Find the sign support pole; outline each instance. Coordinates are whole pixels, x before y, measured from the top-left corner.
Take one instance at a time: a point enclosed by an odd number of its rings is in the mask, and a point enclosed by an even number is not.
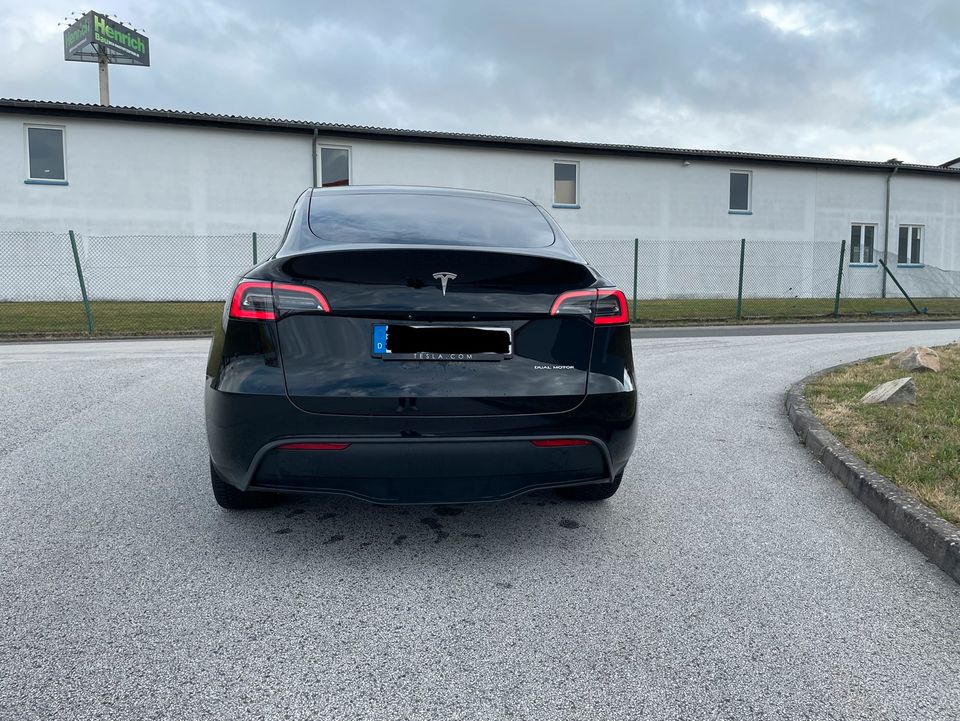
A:
[[[108,69],[109,65],[106,53],[101,48],[98,53],[99,81],[100,105],[105,106],[110,106],[109,91],[109,84]]]

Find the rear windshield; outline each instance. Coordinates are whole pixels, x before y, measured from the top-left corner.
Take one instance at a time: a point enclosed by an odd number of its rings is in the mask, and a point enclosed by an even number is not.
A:
[[[425,244],[522,248],[549,246],[554,242],[554,233],[548,222],[533,203],[464,196],[392,193],[332,193],[327,195],[319,191],[310,201],[309,224],[311,232],[321,241],[352,244],[375,243],[404,244]],[[301,250],[317,245],[306,238],[300,238]]]

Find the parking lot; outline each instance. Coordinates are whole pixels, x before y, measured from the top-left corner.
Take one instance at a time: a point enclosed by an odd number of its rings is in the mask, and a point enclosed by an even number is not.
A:
[[[946,343],[960,336],[955,327],[890,332],[749,336],[657,337],[657,331],[635,336],[641,418],[638,445],[619,494],[604,504],[576,504],[542,493],[499,504],[446,507],[379,507],[344,498],[292,499],[268,511],[223,513],[210,498],[203,424],[203,374],[208,340],[0,345],[0,375],[5,411],[0,417],[0,615],[0,715],[3,719],[494,718],[953,719],[960,717],[960,587],[861,506],[798,444],[781,407],[785,387],[814,369],[915,344]]]

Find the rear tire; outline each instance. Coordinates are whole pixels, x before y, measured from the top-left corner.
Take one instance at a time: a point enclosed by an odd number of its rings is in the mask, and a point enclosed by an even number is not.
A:
[[[613,483],[607,483],[568,487],[557,489],[558,495],[567,500],[586,501],[598,501],[610,498],[617,492],[620,486],[624,472],[622,471],[615,476]]]
[[[211,459],[210,464],[210,471],[213,495],[218,505],[222,508],[229,510],[243,510],[266,507],[274,500],[272,494],[255,492],[248,492],[242,491],[226,481],[215,468]]]

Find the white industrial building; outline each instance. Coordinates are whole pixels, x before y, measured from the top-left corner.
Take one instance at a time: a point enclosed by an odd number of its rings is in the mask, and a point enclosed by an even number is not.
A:
[[[0,231],[75,231],[80,236],[201,236],[256,232],[267,234],[282,232],[293,201],[306,186],[345,184],[420,184],[482,189],[525,196],[545,206],[574,240],[590,240],[590,258],[599,266],[619,264],[604,256],[603,241],[642,239],[646,256],[652,241],[698,242],[746,238],[776,248],[803,241],[848,242],[847,281],[859,273],[872,280],[859,286],[861,295],[879,292],[878,258],[885,247],[904,282],[920,295],[958,294],[941,271],[960,271],[960,169],[955,161],[939,166],[573,142],[375,128],[146,109],[21,100],[0,100]],[[650,264],[670,262],[670,258],[649,257]]]

